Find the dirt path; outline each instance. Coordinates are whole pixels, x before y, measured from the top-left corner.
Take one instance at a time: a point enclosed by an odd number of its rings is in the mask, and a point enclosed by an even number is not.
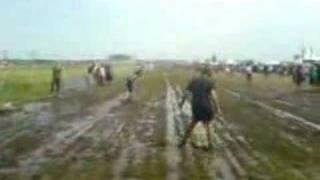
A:
[[[25,125],[20,126],[20,133],[11,133],[16,131],[2,129],[3,133],[13,134],[11,138],[6,138],[8,142],[2,144],[2,148],[9,152],[1,154],[7,158],[7,164],[3,164],[0,168],[0,177],[15,179],[20,176],[29,179],[39,178],[64,179],[72,179],[77,174],[90,175],[91,179],[104,179],[108,177],[116,180],[129,178],[146,179],[154,178],[159,179],[219,179],[232,180],[245,175],[238,160],[231,151],[217,150],[210,152],[188,146],[184,149],[178,149],[177,145],[190,119],[190,104],[186,105],[182,112],[178,107],[177,103],[181,94],[168,82],[164,100],[161,94],[149,101],[142,104],[136,102],[124,104],[122,100],[123,95],[119,95],[100,104],[78,105],[78,101],[47,103],[34,104],[27,108],[30,112],[20,118],[17,122],[29,122]],[[193,142],[203,144],[203,128],[198,126]],[[23,151],[17,150],[14,144],[19,143],[21,138],[28,141],[24,145],[29,147]],[[215,138],[221,144],[225,143],[225,139],[219,135]],[[86,164],[86,169],[81,169],[82,164]],[[92,171],[87,171],[92,167],[97,167]]]
[[[1,142],[0,158],[4,160],[0,166],[0,178],[17,179],[17,177],[23,177],[23,179],[44,178],[49,176],[55,179],[59,179],[63,177],[69,177],[72,172],[70,169],[77,168],[78,164],[87,163],[90,158],[89,167],[101,163],[101,159],[108,159],[111,167],[104,171],[109,173],[109,175],[115,179],[123,179],[124,176],[140,176],[150,180],[151,175],[148,175],[143,168],[152,168],[155,174],[159,168],[163,169],[158,176],[165,175],[164,156],[162,152],[157,152],[158,137],[162,137],[163,130],[159,129],[162,125],[163,121],[159,121],[154,113],[158,113],[153,109],[161,109],[159,100],[149,102],[143,106],[137,106],[135,103],[123,104],[123,93],[111,99],[107,99],[102,103],[92,104],[90,100],[87,104],[84,96],[79,96],[74,99],[68,97],[68,101],[62,101],[60,98],[52,102],[44,103],[34,103],[25,108],[29,112],[22,112],[21,117],[17,118],[16,122],[7,124],[0,132],[9,136],[0,136],[7,141]],[[5,117],[8,122],[15,116],[18,117],[18,115]],[[60,173],[52,173],[52,171],[64,171]],[[22,144],[20,139],[28,141]],[[99,179],[105,179],[105,177],[95,177]],[[26,150],[21,151],[20,147]],[[68,93],[63,93],[64,97]],[[21,146],[16,144],[21,142]],[[60,167],[65,165],[67,168]]]
[[[71,94],[72,90],[63,89],[62,93],[67,99],[55,99],[51,101],[26,104],[21,112],[14,113],[1,117],[2,125],[0,128],[0,137],[2,140],[0,144],[0,159],[2,160],[0,164],[0,172],[5,173],[11,173],[15,171],[31,173],[40,167],[41,164],[51,160],[55,157],[63,155],[65,158],[70,156],[73,147],[93,129],[101,121],[110,119],[109,111],[115,108],[121,104],[120,100],[120,96],[114,98],[103,103],[93,104],[95,97],[87,97],[88,93],[87,88],[82,77],[75,82],[71,81],[69,87],[77,88],[82,94],[77,94],[78,97],[70,97],[67,93]]]

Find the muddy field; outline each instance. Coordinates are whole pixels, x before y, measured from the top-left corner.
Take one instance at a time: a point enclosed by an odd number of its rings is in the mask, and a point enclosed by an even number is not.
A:
[[[315,180],[320,179],[320,114],[318,110],[320,105],[320,94],[312,91],[296,89],[290,82],[290,78],[274,76],[266,77],[257,75],[249,85],[240,74],[229,75],[216,73],[215,77],[222,107],[225,117],[217,119],[211,124],[214,148],[208,151],[203,147],[207,144],[202,126],[197,127],[188,145],[183,150],[176,147],[191,117],[190,105],[186,104],[181,110],[177,105],[187,81],[190,77],[190,73],[183,69],[158,69],[151,72],[146,72],[142,78],[138,80],[135,92],[135,99],[131,102],[125,102],[124,78],[104,88],[97,88],[84,77],[74,78],[67,82],[61,96],[48,100],[25,104],[20,112],[0,115],[0,180],[32,179],[37,180],[67,180],[144,179],[214,179],[227,180],[240,179]]]

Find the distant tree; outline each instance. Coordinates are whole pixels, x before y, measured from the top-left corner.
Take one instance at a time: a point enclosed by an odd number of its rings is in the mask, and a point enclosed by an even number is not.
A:
[[[246,62],[247,65],[253,65],[255,61],[256,60],[250,59],[249,58]]]
[[[238,64],[243,65],[247,65],[245,66],[249,65],[253,65],[255,61],[252,59],[245,59],[241,60],[238,60]]]
[[[109,56],[109,60],[130,60],[133,58],[129,55],[123,54],[114,54]]]

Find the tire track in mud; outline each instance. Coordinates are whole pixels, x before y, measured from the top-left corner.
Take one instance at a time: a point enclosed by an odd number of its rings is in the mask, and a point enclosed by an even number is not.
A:
[[[315,127],[311,127],[294,119],[296,116],[291,116],[281,115],[282,111],[267,105],[265,106],[259,106],[262,104],[266,104],[253,99],[252,99],[241,94],[230,90],[225,90],[226,93],[231,95],[231,97],[236,98],[243,101],[243,102],[247,102],[247,106],[253,105],[259,108],[261,108],[260,113],[264,114],[255,114],[252,116],[261,117],[268,114],[273,115],[269,117],[273,121],[268,123],[271,127],[277,129],[277,138],[279,138],[279,141],[284,142],[290,146],[294,151],[298,151],[305,154],[306,158],[312,157],[312,153],[316,150],[316,146],[312,144],[319,136],[316,134],[318,131]],[[268,174],[264,174],[265,177],[272,175],[272,168],[277,165],[278,162],[275,162],[273,158],[260,150],[256,150],[252,148],[248,142],[241,142],[244,140],[241,140],[240,143],[245,143],[248,148],[252,149],[252,155],[257,161],[260,167],[262,167],[267,170]],[[306,173],[293,166],[293,167],[288,168],[296,174],[303,179],[308,179]],[[268,109],[265,109],[267,106]],[[279,162],[279,164],[283,162]]]
[[[259,107],[273,114],[281,119],[287,119],[291,120],[297,124],[300,125],[307,127],[313,130],[320,131],[320,125],[312,122],[306,119],[299,116],[293,114],[289,112],[276,108],[273,107],[267,104],[260,101],[255,100],[245,96],[242,96],[241,94],[231,90],[225,90],[228,94],[232,95],[232,96],[258,106]]]
[[[25,134],[28,134],[33,127],[34,127],[36,123],[35,122],[37,118],[32,118],[32,116],[24,114],[25,113],[18,112],[17,115],[21,115],[19,116],[13,116],[13,115],[3,118],[4,122],[8,122],[10,121],[9,125],[3,128],[1,128],[0,133],[0,142],[1,140],[0,147],[0,151],[6,147],[6,145],[15,140],[16,138]]]
[[[130,178],[130,175],[127,175],[131,168],[135,168],[138,167],[147,161],[146,157],[149,153],[146,146],[143,142],[139,142],[139,141],[136,136],[135,133],[130,133],[133,129],[129,130],[128,129],[129,134],[131,134],[128,139],[128,141],[125,146],[121,151],[118,157],[115,161],[113,165],[113,171],[112,169],[113,175],[113,179],[115,180],[119,180],[123,179]]]
[[[215,146],[213,155],[209,151],[207,157],[204,159],[207,159],[208,176],[212,179],[228,180],[237,179],[246,179],[247,174],[243,166],[244,163],[253,162],[255,161],[251,154],[246,151],[246,148],[241,146],[247,146],[247,144],[238,145],[235,149],[232,150],[228,148],[228,145],[238,143],[239,141],[235,139],[230,129],[226,128],[226,123],[220,119],[219,121],[215,121],[215,125],[216,133],[212,133]],[[186,128],[186,124],[191,120],[191,114],[190,105],[188,102],[180,112],[178,106],[178,97],[181,97],[182,93],[179,85],[173,88],[168,81],[167,83],[167,99],[172,100],[167,103],[169,114],[167,121],[168,125],[169,125],[167,135],[170,135],[169,140],[174,136],[176,137],[182,135],[182,131]],[[191,139],[192,143],[199,147],[203,147],[206,142],[204,140],[205,134],[204,129],[198,126],[194,129],[194,133]],[[187,162],[196,159],[192,154],[202,153],[204,152],[198,152],[193,148],[187,146],[185,150],[189,152],[189,158]],[[177,161],[173,161],[172,159],[168,159],[168,165],[176,167]],[[172,177],[179,177],[178,174],[169,174],[168,179]],[[181,156],[175,147],[175,156]],[[185,118],[181,118],[181,114],[185,116]],[[213,130],[212,124],[211,126],[210,130]],[[169,152],[174,150],[168,149]],[[174,112],[171,115],[170,112]],[[178,144],[176,142],[175,146]]]
[[[46,137],[49,138],[43,142],[48,142],[42,145],[38,148],[32,151],[28,154],[20,158],[19,163],[19,167],[15,168],[3,168],[0,173],[6,173],[7,170],[9,174],[14,171],[25,172],[29,174],[32,171],[36,171],[43,162],[52,160],[58,157],[68,158],[72,155],[82,156],[80,152],[75,152],[72,150],[77,144],[78,140],[82,137],[86,136],[91,131],[95,128],[97,123],[109,119],[105,116],[114,108],[115,108],[121,104],[120,100],[123,95],[121,95],[102,104],[98,106],[94,106],[89,108],[89,114],[84,118],[79,117],[75,116],[71,123],[64,125],[68,127],[61,130],[51,137]],[[65,121],[61,123],[66,123]],[[109,136],[112,134],[110,132]]]
[[[116,149],[112,152],[106,154],[111,157],[112,162],[111,175],[110,179],[118,180],[123,179],[144,179],[144,171],[145,166],[152,166],[154,161],[155,162],[159,160],[156,158],[161,158],[161,150],[157,149],[154,144],[155,126],[157,118],[151,109],[154,109],[160,105],[161,105],[160,101],[151,100],[141,105],[139,100],[125,103],[122,108],[116,111],[117,117],[116,121],[121,122],[117,129],[114,133],[111,133],[112,138],[105,139],[108,147]],[[103,130],[102,134],[109,136],[110,132]],[[156,157],[152,157],[155,155],[156,153]],[[152,140],[150,141],[150,136]]]
[[[112,171],[113,177],[112,179],[117,180],[130,178],[135,179],[135,178],[139,179],[140,178],[144,179],[143,172],[146,165],[153,167],[160,162],[162,158],[167,159],[171,159],[164,166],[160,165],[155,167],[161,169],[149,169],[152,171],[161,171],[155,173],[160,176],[164,176],[162,168],[166,168],[165,175],[166,179],[180,179],[178,174],[176,172],[180,170],[178,164],[180,161],[180,156],[177,154],[176,145],[177,140],[170,138],[175,137],[175,134],[167,134],[168,132],[175,133],[175,129],[168,129],[169,127],[174,128],[176,126],[166,126],[166,139],[170,139],[168,144],[163,149],[144,138],[146,137],[153,136],[152,134],[155,133],[155,128],[160,128],[155,126],[155,120],[157,119],[152,112],[146,108],[141,110],[142,116],[132,117],[129,122],[125,122],[125,126],[117,136],[123,141],[119,142],[120,146],[120,151],[118,155],[113,162],[113,167]],[[154,101],[159,105],[162,105],[158,101]],[[167,103],[163,106],[168,108],[167,106],[168,101],[165,102]],[[147,104],[153,104],[152,102]]]
[[[63,109],[63,113],[59,114],[57,115],[54,109],[55,104],[51,103],[36,102],[32,102],[24,105],[23,107],[23,111],[19,112],[15,112],[5,119],[9,120],[14,119],[15,122],[13,127],[9,127],[3,130],[2,128],[0,131],[0,138],[2,142],[0,144],[0,150],[6,147],[5,146],[19,137],[23,135],[30,134],[34,130],[38,130],[42,128],[45,124],[51,121],[59,119],[65,119],[69,117],[75,116],[77,112],[80,108],[77,107],[70,112],[69,113],[70,109]],[[88,91],[92,87],[93,83],[85,83],[85,77],[81,77],[79,78],[74,78],[70,79],[62,83],[64,84],[62,90],[61,95],[69,98],[73,96],[79,95],[79,92],[88,93],[92,93],[92,91]],[[16,118],[10,116],[16,114],[23,115]],[[64,104],[60,102],[58,106]]]

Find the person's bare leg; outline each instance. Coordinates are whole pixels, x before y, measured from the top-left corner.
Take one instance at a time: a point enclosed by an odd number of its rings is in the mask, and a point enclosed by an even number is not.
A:
[[[129,96],[128,101],[132,101],[133,97],[133,93],[131,92],[129,92]]]
[[[189,125],[187,130],[183,138],[183,139],[179,145],[179,147],[183,147],[186,143],[192,132],[197,123],[197,121],[193,120],[192,121]]]
[[[205,127],[206,131],[207,138],[208,142],[208,148],[212,148],[212,143],[211,134],[210,130],[209,121],[204,121],[203,123]]]

